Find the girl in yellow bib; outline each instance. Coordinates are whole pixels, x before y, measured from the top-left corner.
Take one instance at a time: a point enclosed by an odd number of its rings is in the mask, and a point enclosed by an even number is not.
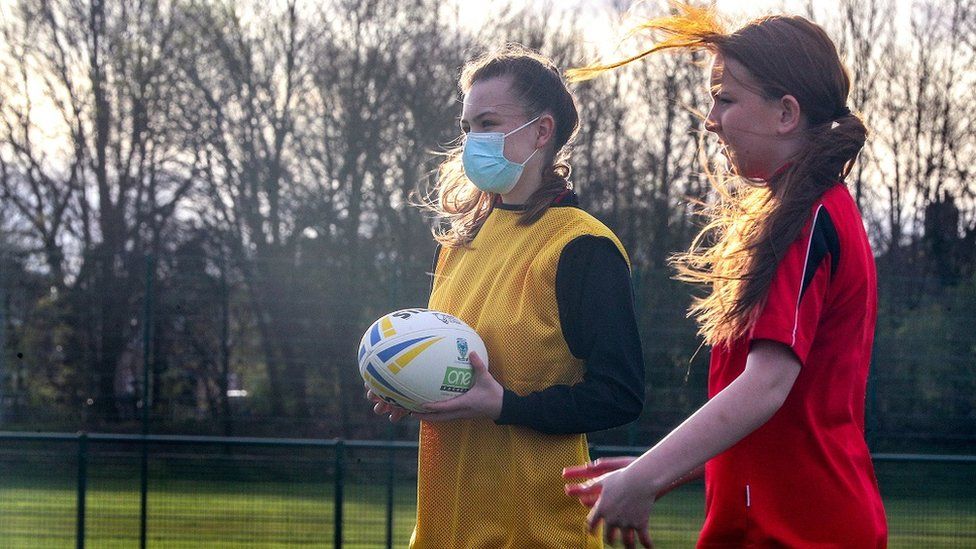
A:
[[[435,237],[439,243],[429,307],[455,315],[473,327],[485,342],[490,360],[471,354],[476,381],[465,395],[427,406],[428,413],[413,414],[421,419],[418,482],[417,524],[410,543],[413,548],[600,548],[600,537],[587,532],[586,509],[564,494],[561,470],[588,461],[586,432],[610,428],[634,420],[642,410],[644,390],[643,360],[634,313],[627,255],[614,233],[579,207],[568,178],[565,147],[579,128],[577,108],[557,69],[544,57],[515,46],[466,63],[459,82],[463,96],[461,145],[442,163],[430,207],[443,222]],[[376,402],[374,410],[396,420],[406,413],[367,395]]]

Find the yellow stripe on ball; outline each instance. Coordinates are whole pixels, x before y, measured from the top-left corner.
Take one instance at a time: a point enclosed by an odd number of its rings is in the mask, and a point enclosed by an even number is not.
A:
[[[394,363],[388,365],[389,370],[395,374],[405,367],[420,354],[429,347],[444,339],[443,337],[428,340],[415,346],[395,360]]]
[[[385,317],[381,320],[380,329],[381,327],[383,337],[390,337],[396,335],[396,332],[389,317]]]

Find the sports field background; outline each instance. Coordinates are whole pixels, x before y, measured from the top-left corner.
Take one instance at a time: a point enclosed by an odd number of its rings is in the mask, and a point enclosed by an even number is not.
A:
[[[336,448],[277,446],[267,442],[258,447],[184,443],[148,445],[147,545],[153,547],[237,547],[334,546],[335,524]],[[4,440],[0,448],[0,539],[4,548],[75,546],[78,485],[78,443]],[[889,519],[891,547],[976,547],[976,501],[972,496],[972,479],[976,474],[976,462],[917,462],[890,456],[875,461]],[[410,447],[382,448],[379,442],[376,447],[342,449],[342,547],[367,548],[387,546],[387,504],[392,503],[392,547],[404,547],[413,526],[416,450]],[[86,547],[138,547],[140,536],[140,479],[141,443],[89,443],[87,458],[85,536]],[[703,519],[703,496],[700,482],[671,493],[658,504],[652,517],[652,528],[657,547],[690,547]]]
[[[332,546],[363,547],[402,546],[412,524],[416,421],[391,426],[371,413],[355,363],[355,347],[364,329],[382,314],[427,303],[433,247],[430,220],[408,203],[427,187],[441,150],[459,136],[457,75],[464,60],[512,40],[531,45],[565,69],[601,58],[615,38],[587,34],[604,26],[622,36],[631,24],[618,9],[633,4],[648,18],[667,12],[665,2],[491,2],[299,0],[295,2],[107,2],[88,0],[0,0],[0,244],[0,547],[73,547],[81,524],[89,547],[138,547],[143,525],[151,547]],[[874,246],[879,286],[877,328],[865,409],[865,438],[877,461],[894,547],[976,547],[976,329],[976,131],[976,69],[976,0],[826,0],[799,3],[835,40],[854,77],[850,107],[866,119],[872,135],[848,181]],[[571,176],[583,208],[612,228],[629,253],[647,376],[644,411],[633,424],[591,435],[593,445],[651,446],[706,401],[708,355],[687,312],[695,289],[674,280],[667,257],[688,247],[702,224],[690,204],[714,198],[700,160],[720,157],[715,139],[700,141],[701,121],[695,113],[709,108],[705,67],[662,54],[575,87],[582,120]],[[141,442],[91,442],[83,461],[75,439],[41,441],[42,433],[79,433],[236,436],[350,441],[340,476],[334,448],[310,443],[149,443],[147,478],[142,476]],[[653,520],[659,547],[688,547],[701,523],[701,488],[690,487],[663,500]],[[491,14],[477,23],[455,9],[473,4]],[[892,454],[947,454],[945,460],[895,458]],[[636,36],[618,52],[639,51],[649,37]],[[353,444],[369,440],[397,441],[397,449]],[[6,438],[3,430],[38,435]]]

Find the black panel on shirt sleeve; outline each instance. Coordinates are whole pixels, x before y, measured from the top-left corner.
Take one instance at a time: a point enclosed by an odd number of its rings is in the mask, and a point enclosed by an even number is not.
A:
[[[821,263],[829,257],[831,269],[831,278],[835,274],[840,260],[840,242],[836,228],[826,208],[822,207],[818,209],[811,236],[810,247],[805,266],[800,295],[801,300]]]
[[[574,386],[558,385],[523,396],[507,390],[504,394],[502,412],[496,423],[523,425],[545,433],[556,434],[584,433],[615,427],[635,420],[642,410],[644,398],[644,371],[642,351],[637,326],[629,268],[621,253],[609,238],[582,235],[564,248],[557,267],[556,290],[560,321],[563,333],[570,350],[575,357],[585,360],[585,373],[582,381]]]

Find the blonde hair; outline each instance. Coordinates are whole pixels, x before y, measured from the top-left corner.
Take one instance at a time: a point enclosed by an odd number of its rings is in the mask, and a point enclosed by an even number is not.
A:
[[[531,224],[542,216],[555,197],[572,186],[568,179],[571,172],[566,147],[578,130],[579,118],[575,102],[561,77],[558,69],[546,58],[521,46],[512,44],[500,51],[485,54],[465,64],[459,80],[459,88],[463,94],[467,94],[475,82],[509,76],[512,80],[511,90],[528,115],[551,114],[556,124],[551,148],[547,154],[541,185],[527,201],[527,208],[521,215],[519,223],[525,225]],[[463,135],[455,146],[442,153],[445,158],[439,166],[434,186],[420,205],[438,220],[433,230],[434,238],[443,245],[450,247],[465,246],[471,242],[492,210],[498,195],[480,190],[465,176],[461,161],[463,149]]]

